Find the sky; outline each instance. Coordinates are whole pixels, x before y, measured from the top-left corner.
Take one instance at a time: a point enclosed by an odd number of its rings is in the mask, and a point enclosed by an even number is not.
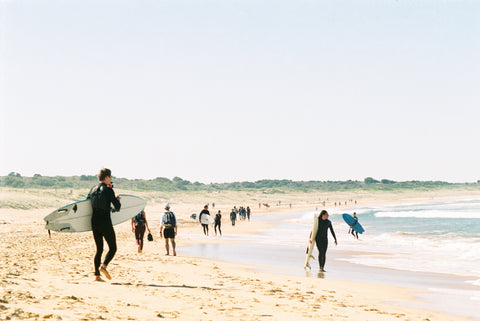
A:
[[[106,0],[0,0],[0,176],[14,171],[24,176],[95,175],[101,167],[110,168],[114,176],[129,178],[179,177],[204,183],[281,179],[304,180],[362,180],[367,177],[397,180],[439,180],[453,182],[476,182],[479,178],[480,151],[476,145],[480,132],[480,1],[444,0],[316,0],[149,0],[130,1]]]

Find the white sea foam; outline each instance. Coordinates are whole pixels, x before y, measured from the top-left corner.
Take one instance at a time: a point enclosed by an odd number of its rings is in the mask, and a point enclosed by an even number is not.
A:
[[[380,212],[374,213],[375,217],[381,217],[404,218],[461,218],[480,219],[480,212],[476,211],[468,212],[470,211],[456,211],[432,210],[416,210],[412,211],[390,211]]]

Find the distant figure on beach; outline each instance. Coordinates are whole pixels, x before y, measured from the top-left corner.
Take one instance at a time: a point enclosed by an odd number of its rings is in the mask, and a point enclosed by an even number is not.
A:
[[[169,238],[172,245],[173,252],[173,256],[176,256],[176,250],[175,237],[177,234],[177,225],[176,218],[174,213],[170,211],[170,205],[167,203],[165,207],[166,211],[162,217],[162,224],[160,230],[160,237],[162,237],[162,233],[165,240],[166,255],[169,255]]]
[[[326,254],[328,246],[328,229],[330,229],[332,235],[335,241],[335,245],[337,245],[337,240],[333,228],[331,221],[328,219],[329,215],[326,210],[322,210],[318,219],[318,230],[315,239],[317,248],[319,252],[319,264],[321,272],[325,272],[324,268],[326,259]]]
[[[135,238],[138,246],[138,253],[142,253],[144,242],[144,235],[146,230],[146,228],[150,234],[151,232],[148,226],[148,222],[146,218],[146,214],[144,210],[143,210],[131,219],[132,228],[132,232],[135,234]]]
[[[214,221],[215,219],[214,231],[215,229],[215,235],[217,235],[217,228],[218,226],[219,234],[222,235],[221,228],[221,210],[218,210],[218,212],[215,216]]]
[[[230,214],[230,219],[233,227],[234,225],[235,227],[235,223],[237,214],[235,210],[236,209],[232,209],[231,213]]]
[[[353,218],[355,219],[355,223],[350,226],[349,233],[351,233],[354,237],[354,238],[358,239],[358,232],[356,232],[353,228],[358,222],[358,217],[356,216],[356,212],[353,213]]]
[[[87,197],[91,201],[93,212],[91,220],[92,230],[96,246],[96,253],[94,259],[95,277],[95,281],[103,281],[100,275],[100,271],[104,274],[106,278],[110,280],[111,276],[107,271],[107,266],[113,258],[117,249],[115,232],[112,223],[110,213],[112,203],[116,211],[119,211],[121,207],[120,198],[114,194],[111,175],[111,170],[106,168],[102,168],[97,176],[99,180],[99,184],[91,189]],[[108,245],[109,249],[105,257],[103,264],[101,266],[101,261],[103,250],[103,241],[104,237]]]
[[[199,217],[199,221],[201,222],[202,215],[210,215],[208,208],[208,204],[206,205],[205,205],[203,210],[200,212]],[[206,236],[208,236],[209,232],[208,224],[205,224],[201,223],[202,227],[203,227],[203,231]]]
[[[248,221],[250,221],[251,211],[250,207],[248,205],[246,209],[246,210]]]

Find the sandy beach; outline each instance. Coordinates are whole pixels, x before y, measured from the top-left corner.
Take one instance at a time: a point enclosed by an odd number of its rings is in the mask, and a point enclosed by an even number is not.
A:
[[[55,233],[49,238],[42,218],[55,209],[72,201],[84,198],[86,190],[24,190],[2,189],[0,196],[0,233],[2,240],[0,259],[1,268],[0,319],[67,320],[146,320],[167,319],[190,320],[422,320],[471,320],[463,317],[409,307],[401,302],[415,301],[414,290],[406,288],[259,272],[250,266],[182,255],[182,247],[195,242],[215,242],[221,245],[223,241],[218,238],[192,238],[191,235],[200,233],[200,226],[189,217],[193,213],[198,213],[205,203],[216,203],[215,210],[221,209],[224,216],[223,234],[253,234],[259,229],[269,229],[269,222],[252,225],[239,223],[236,227],[226,224],[229,211],[233,205],[250,205],[253,210],[253,216],[278,214],[301,209],[312,209],[323,206],[325,200],[330,207],[335,202],[347,202],[347,206],[371,204],[410,202],[433,199],[474,197],[475,191],[462,190],[406,193],[320,193],[264,194],[256,195],[245,192],[211,193],[140,193],[116,189],[117,193],[137,194],[147,200],[147,217],[155,239],[146,243],[144,253],[138,254],[129,222],[116,226],[118,252],[108,268],[114,279],[102,283],[93,281],[93,258],[95,247],[91,233]],[[165,256],[164,241],[159,238],[159,223],[165,202],[170,203],[179,220],[178,256]],[[271,208],[258,207],[258,203],[269,203]]]

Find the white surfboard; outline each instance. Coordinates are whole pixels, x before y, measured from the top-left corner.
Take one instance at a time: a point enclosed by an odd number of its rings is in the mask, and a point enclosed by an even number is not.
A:
[[[318,220],[319,214],[315,214],[314,217],[312,230],[309,241],[305,263],[304,268],[305,269],[309,268],[311,271],[311,268],[309,262],[310,259],[314,259],[313,254],[312,256],[313,249],[315,245],[315,239],[318,229]]]
[[[93,212],[90,199],[86,199],[59,208],[48,215],[44,219],[46,223],[45,229],[58,232],[78,232],[91,231],[91,217]],[[131,195],[120,194],[121,209],[118,212],[112,211],[111,216],[113,225],[117,225],[130,219],[144,209],[146,205],[146,201],[139,197]]]
[[[200,220],[201,224],[214,224],[214,218],[209,215],[204,214],[202,215]]]

